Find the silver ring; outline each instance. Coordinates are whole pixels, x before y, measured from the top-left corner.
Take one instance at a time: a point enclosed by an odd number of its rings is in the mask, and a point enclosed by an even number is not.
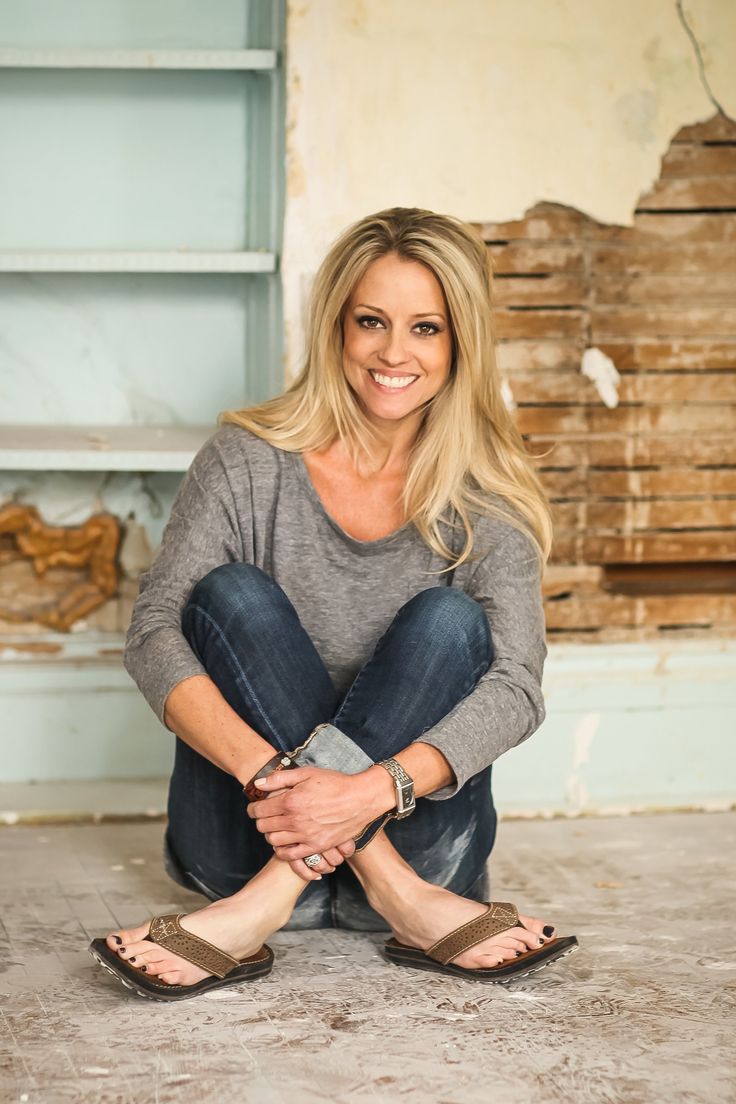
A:
[[[314,868],[319,865],[323,858],[322,854],[313,854],[303,859],[305,863],[309,868]]]

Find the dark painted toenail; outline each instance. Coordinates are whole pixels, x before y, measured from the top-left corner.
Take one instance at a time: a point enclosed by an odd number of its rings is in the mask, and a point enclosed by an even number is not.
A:
[[[124,946],[120,946],[122,947],[119,947],[118,953],[124,953],[126,952],[126,948]]]
[[[543,928],[543,934],[548,937],[551,937],[554,931],[555,930],[553,926],[548,925]]]
[[[136,957],[134,956],[130,956],[132,957],[128,960],[133,963],[137,962],[136,961]]]
[[[515,953],[517,958],[521,956],[523,952],[517,950]]]
[[[115,940],[119,945],[122,944],[122,939],[118,936],[116,935],[113,937]]]
[[[538,941],[540,945],[544,944],[544,939],[540,937]]]
[[[146,965],[142,965],[140,968],[142,972],[146,972],[147,970],[147,969]]]

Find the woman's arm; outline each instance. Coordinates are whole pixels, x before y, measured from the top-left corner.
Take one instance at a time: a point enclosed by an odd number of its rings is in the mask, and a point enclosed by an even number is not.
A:
[[[196,582],[217,566],[246,558],[241,527],[230,481],[232,474],[246,486],[249,476],[245,460],[237,451],[226,466],[222,450],[227,447],[227,435],[219,431],[201,447],[180,484],[152,567],[143,575],[127,635],[123,663],[161,723],[214,764],[245,782],[274,754],[273,749],[229,706],[189,645],[181,627],[182,612]]]
[[[454,782],[428,795],[430,800],[452,797],[466,782],[509,750],[529,738],[542,724],[546,713],[542,685],[543,670],[547,651],[540,564],[530,537],[514,528],[479,562],[465,586],[465,591],[483,607],[489,622],[493,651],[492,662],[471,693],[434,726],[419,737],[421,741],[434,747],[443,754],[454,774]]]
[[[209,675],[195,675],[186,678],[175,686],[166,699],[164,710],[164,722],[167,727],[192,748],[219,768],[234,776],[244,785],[274,754],[273,748],[233,710]]]

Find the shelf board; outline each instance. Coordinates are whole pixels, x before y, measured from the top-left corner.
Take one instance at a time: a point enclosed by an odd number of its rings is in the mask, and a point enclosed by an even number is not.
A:
[[[167,251],[25,251],[0,251],[0,272],[50,272],[165,273],[219,273],[232,274],[255,273],[273,273],[276,268],[276,254],[265,251],[231,251],[203,252],[179,250]]]
[[[0,68],[89,69],[235,70],[275,70],[278,64],[278,51],[265,49],[225,50],[172,50],[144,49],[132,50],[108,49],[82,50],[1,48],[0,53]]]
[[[102,426],[0,425],[0,470],[85,471],[157,471],[186,472],[199,447],[216,431],[216,425],[186,426]]]

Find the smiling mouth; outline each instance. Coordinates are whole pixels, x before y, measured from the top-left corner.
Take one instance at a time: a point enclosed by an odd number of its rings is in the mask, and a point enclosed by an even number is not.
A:
[[[397,391],[405,389],[419,377],[415,375],[388,376],[375,370],[369,369],[369,373],[371,377],[376,383],[382,387]]]

